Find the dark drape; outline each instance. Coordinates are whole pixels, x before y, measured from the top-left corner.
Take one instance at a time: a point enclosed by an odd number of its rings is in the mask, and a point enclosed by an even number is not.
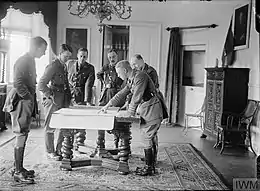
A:
[[[7,13],[7,9],[11,6],[15,9],[18,9],[25,14],[32,14],[33,12],[37,12],[41,11],[44,17],[44,21],[45,23],[49,28],[49,37],[51,42],[51,46],[54,53],[56,54],[56,50],[57,32],[57,14],[58,8],[57,1],[43,2],[36,2],[38,1],[32,2],[34,1],[28,2],[17,2],[1,1],[0,4],[0,20],[1,20],[5,17]]]
[[[170,36],[168,53],[167,66],[167,71],[165,93],[166,103],[168,108],[169,118],[169,123],[176,124],[178,120],[179,95],[180,77],[180,67],[181,41],[180,30],[177,26],[176,28],[172,28],[170,32]]]

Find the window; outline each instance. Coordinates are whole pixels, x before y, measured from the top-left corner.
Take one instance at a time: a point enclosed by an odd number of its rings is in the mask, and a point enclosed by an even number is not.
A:
[[[9,83],[13,83],[13,79],[14,65],[18,58],[23,55],[27,52],[29,51],[29,47],[31,35],[29,32],[13,31],[9,31],[7,37],[10,41],[10,49],[8,53],[8,59],[7,64],[8,68],[7,77],[7,82]],[[36,64],[37,82],[38,82],[43,73],[46,66],[49,62],[49,46],[47,46],[46,54],[39,59],[35,59]]]
[[[14,64],[19,57],[23,55],[27,52],[29,51],[29,42],[30,38],[29,33],[22,32],[18,32],[12,31],[10,34],[10,48],[8,58],[9,56],[9,78],[8,78],[9,83],[12,83],[13,81]]]
[[[183,74],[182,85],[185,86],[192,86],[203,87],[204,85],[204,76],[205,56],[205,50],[184,50],[183,55]]]

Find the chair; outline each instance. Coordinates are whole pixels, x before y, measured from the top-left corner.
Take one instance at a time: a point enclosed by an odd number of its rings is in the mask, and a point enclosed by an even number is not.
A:
[[[204,121],[205,105],[205,98],[201,108],[197,111],[194,113],[186,113],[184,114],[185,119],[184,123],[185,121],[185,126],[183,130],[184,131],[186,131],[185,135],[187,133],[189,125],[188,124],[189,118],[198,118],[200,121],[200,126],[203,132],[204,128]]]
[[[228,140],[228,134],[235,133],[239,133],[240,136],[246,140],[242,143],[244,146],[248,146],[245,142],[249,141],[249,145],[254,154],[256,155],[255,151],[253,150],[252,145],[250,129],[253,119],[257,111],[259,102],[254,100],[248,100],[247,106],[246,107],[243,112],[239,114],[231,113],[225,113],[223,114],[227,116],[227,120],[225,125],[218,125],[217,128],[217,140],[215,146],[214,144],[214,148],[217,148],[222,143],[221,147],[220,154],[222,154],[224,150],[225,146],[228,142],[230,143],[233,141]],[[237,143],[235,144],[239,144],[241,143]],[[220,140],[219,138],[220,135]]]

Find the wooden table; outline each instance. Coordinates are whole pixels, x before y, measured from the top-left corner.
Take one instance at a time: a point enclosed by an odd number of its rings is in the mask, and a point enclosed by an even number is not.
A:
[[[73,106],[69,108],[63,108],[53,113],[51,118],[50,125],[51,128],[59,128],[63,130],[64,138],[61,151],[62,151],[62,157],[63,157],[60,168],[62,170],[72,170],[72,168],[86,166],[102,166],[110,169],[117,170],[121,174],[128,174],[129,172],[128,160],[130,152],[130,139],[131,135],[130,128],[132,123],[136,123],[140,124],[140,117],[122,117],[116,116],[120,113],[126,111],[119,111],[119,107],[110,107],[106,113],[97,113],[103,107],[99,106],[82,106]],[[88,158],[83,160],[73,159],[73,138],[75,129],[80,129],[105,130],[109,130],[114,132],[119,135],[120,143],[118,149],[106,150],[112,154],[118,154],[119,158],[119,161],[117,161],[100,157],[98,158]],[[79,147],[85,147],[84,142],[85,139],[81,132],[75,136]],[[120,128],[121,125],[124,128]],[[121,124],[122,122],[123,126]]]

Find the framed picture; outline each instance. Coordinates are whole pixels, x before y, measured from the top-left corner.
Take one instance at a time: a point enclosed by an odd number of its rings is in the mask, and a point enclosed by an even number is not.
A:
[[[89,61],[90,53],[89,46],[90,48],[90,30],[88,27],[80,26],[66,26],[65,29],[65,40],[64,38],[65,43],[71,46],[73,50],[71,59],[77,59],[77,52],[79,48],[87,48],[88,50],[88,56],[87,60]]]
[[[251,2],[246,2],[248,3],[242,4],[234,9],[233,20],[233,24],[234,44],[234,50],[243,49],[248,48],[250,32],[251,14]]]

